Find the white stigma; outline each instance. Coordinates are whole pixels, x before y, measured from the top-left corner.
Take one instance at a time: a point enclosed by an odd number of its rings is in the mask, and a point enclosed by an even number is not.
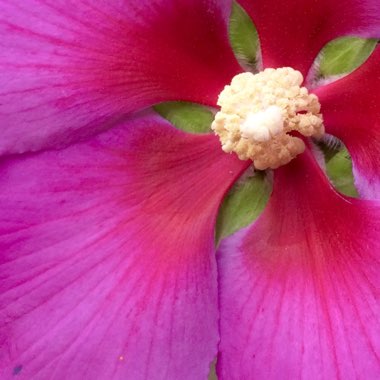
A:
[[[274,169],[286,164],[305,150],[305,145],[302,139],[295,136],[289,132],[295,131],[306,137],[321,137],[324,133],[324,129],[320,106],[317,96],[309,93],[305,87],[301,87],[304,78],[300,72],[291,68],[281,68],[279,69],[267,69],[255,75],[251,73],[243,73],[234,77],[230,85],[226,86],[219,96],[218,105],[222,108],[216,115],[211,127],[219,137],[224,151],[229,153],[235,152],[241,160],[251,159],[257,169],[264,170],[269,168]]]
[[[240,128],[241,133],[242,137],[252,140],[261,142],[265,141],[269,141],[270,139],[283,132],[284,118],[283,120],[282,110],[277,106],[271,106],[261,111],[254,113],[249,113]]]

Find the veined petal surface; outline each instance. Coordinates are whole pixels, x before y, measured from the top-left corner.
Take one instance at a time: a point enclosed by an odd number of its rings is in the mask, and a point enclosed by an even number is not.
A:
[[[289,66],[300,71],[306,76],[315,58],[326,43],[338,37],[349,35],[373,38],[380,38],[380,6],[378,0],[348,0],[344,1],[316,0],[311,1],[301,0],[239,0],[239,2],[251,16],[257,28],[261,45],[264,67],[282,67]]]
[[[380,47],[377,47],[373,53],[365,63],[354,72],[343,78],[327,85],[319,87],[314,91],[319,98],[327,132],[336,136],[344,142],[348,149],[353,160],[353,171],[355,178],[355,183],[362,197],[372,199],[380,198],[380,74]]]
[[[13,378],[40,380],[206,379],[210,363],[216,354],[218,335],[217,279],[214,246],[214,227],[216,214],[221,198],[246,164],[222,152],[219,141],[212,135],[190,135],[175,129],[158,117],[144,116],[99,135],[88,142],[73,145],[63,150],[27,154],[3,160],[0,167],[0,348],[0,378],[5,380]]]
[[[36,0],[24,1],[0,0],[0,123],[1,127],[0,154],[34,151],[47,147],[61,146],[104,130],[118,122],[128,113],[162,101],[185,100],[214,105],[221,90],[240,69],[228,43],[227,28],[231,0],[119,0],[115,1],[101,0]]]
[[[267,207],[256,223],[224,241],[218,257],[221,317],[221,340],[218,368],[220,380],[251,379],[303,379],[308,380],[353,379],[374,380],[380,378],[380,261],[380,202],[352,199],[336,193],[309,153],[305,153],[285,167],[278,169],[275,173],[273,194]]]

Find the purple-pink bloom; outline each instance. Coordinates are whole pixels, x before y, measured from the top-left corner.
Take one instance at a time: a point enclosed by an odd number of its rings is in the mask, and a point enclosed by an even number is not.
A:
[[[231,185],[252,163],[224,153],[214,134],[194,135],[177,130],[147,107],[162,101],[186,100],[216,107],[217,96],[241,69],[229,46],[227,28],[231,7],[230,0],[131,0],[105,1],[31,0],[24,2],[0,0],[0,116],[2,132],[0,147],[0,377],[40,380],[125,379],[206,379],[210,363],[217,353],[219,379],[376,379],[380,377],[380,239],[380,122],[380,48],[355,72],[335,82],[312,90],[319,96],[327,132],[342,139],[352,155],[356,183],[362,199],[353,199],[336,193],[309,149],[285,166],[274,171],[274,187],[269,203],[257,222],[223,241],[216,260],[214,241],[214,225],[220,203]],[[264,67],[294,67],[306,77],[313,61],[326,42],[344,34],[380,38],[380,8],[377,0],[315,1],[240,0],[258,28]]]

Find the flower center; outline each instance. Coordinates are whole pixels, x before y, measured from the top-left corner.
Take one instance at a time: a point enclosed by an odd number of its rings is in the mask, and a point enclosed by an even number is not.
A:
[[[251,159],[257,169],[264,170],[269,168],[274,169],[286,164],[305,150],[305,145],[302,139],[288,133],[295,131],[307,137],[315,137],[320,138],[324,133],[323,119],[320,113],[320,104],[316,95],[310,94],[305,87],[300,87],[304,79],[300,72],[288,67],[276,69],[267,69],[255,75],[247,72],[235,76],[230,85],[226,86],[219,96],[218,105],[222,108],[216,115],[211,127],[219,137],[224,151],[229,153],[235,152],[241,160]]]

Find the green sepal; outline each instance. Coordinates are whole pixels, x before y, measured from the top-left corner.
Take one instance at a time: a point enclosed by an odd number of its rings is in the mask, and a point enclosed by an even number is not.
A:
[[[371,54],[375,48],[378,41],[375,39],[366,39],[354,37],[342,37],[329,42],[322,50],[320,56],[319,72],[318,76],[327,78],[328,77],[344,74],[351,72],[360,66]]]
[[[163,117],[172,123],[177,128],[190,133],[206,133],[211,132],[211,124],[214,118],[214,115],[211,110],[204,106],[187,102],[166,102],[154,106],[155,111],[159,113]]]
[[[348,152],[345,147],[336,154],[326,163],[326,167],[327,173],[330,179],[337,190],[342,193],[348,196],[354,197],[358,197],[358,194],[354,184],[354,179],[352,171],[352,161]]]
[[[241,6],[234,2],[232,8],[229,26],[229,36],[231,45],[236,57],[244,64],[254,67],[256,66],[257,54],[259,44],[258,33],[250,17]]]
[[[219,210],[216,226],[216,242],[218,245],[219,241],[253,222],[262,212],[269,198],[271,190],[271,186],[263,172],[255,172],[254,175],[245,178],[237,182],[231,189],[225,198]]]

